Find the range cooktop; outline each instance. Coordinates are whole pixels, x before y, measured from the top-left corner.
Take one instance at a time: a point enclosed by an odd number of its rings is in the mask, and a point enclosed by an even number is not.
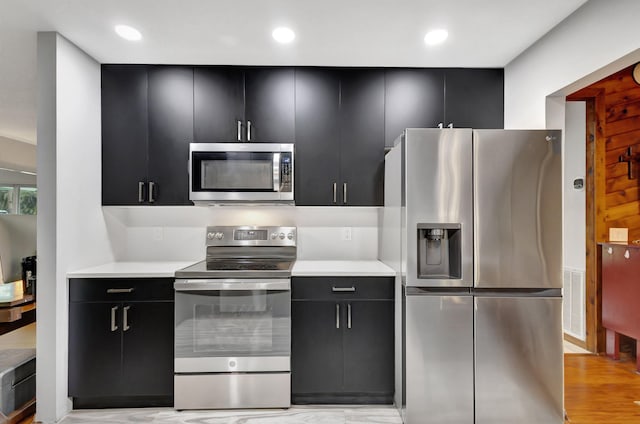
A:
[[[201,261],[188,267],[178,270],[175,274],[176,278],[290,278],[294,261],[270,260],[261,259],[259,260],[227,260]]]

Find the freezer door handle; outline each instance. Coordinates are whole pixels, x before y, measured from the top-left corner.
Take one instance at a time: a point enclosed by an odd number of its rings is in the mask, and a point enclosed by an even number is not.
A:
[[[524,289],[502,289],[480,288],[476,288],[471,291],[474,296],[491,297],[562,297],[562,289],[544,289],[540,288]]]

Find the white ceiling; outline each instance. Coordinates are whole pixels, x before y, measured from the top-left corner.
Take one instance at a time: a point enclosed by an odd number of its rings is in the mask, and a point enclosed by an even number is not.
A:
[[[317,0],[0,0],[0,136],[32,143],[36,141],[36,31],[57,31],[102,63],[149,63],[362,66],[463,67],[503,67],[587,0]],[[423,38],[428,29],[444,26],[451,34],[445,44],[435,47],[424,46]],[[121,39],[113,32],[114,24],[130,24],[142,32],[143,40],[134,44]],[[298,35],[291,45],[278,45],[270,37],[271,29],[281,25],[290,26]]]

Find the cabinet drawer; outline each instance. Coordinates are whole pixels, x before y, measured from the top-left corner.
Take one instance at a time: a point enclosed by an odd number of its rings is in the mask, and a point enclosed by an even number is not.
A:
[[[169,278],[83,278],[79,279],[70,279],[69,286],[69,296],[70,302],[87,301],[139,301],[162,300],[170,301],[174,300],[173,279]]]
[[[330,300],[353,299],[393,299],[394,295],[393,285],[394,281],[394,277],[294,277],[292,280],[292,300]]]

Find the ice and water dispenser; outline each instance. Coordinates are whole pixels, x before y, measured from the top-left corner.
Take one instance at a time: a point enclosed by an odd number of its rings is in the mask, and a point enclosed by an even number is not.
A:
[[[462,253],[461,249],[462,245],[461,228],[461,224],[418,224],[417,228],[418,234],[418,278],[425,279],[462,279]]]

